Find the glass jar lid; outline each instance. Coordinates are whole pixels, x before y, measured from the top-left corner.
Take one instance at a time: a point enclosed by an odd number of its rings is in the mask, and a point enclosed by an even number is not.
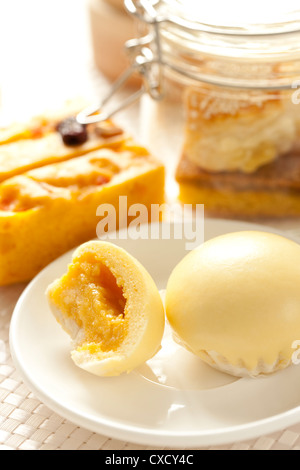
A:
[[[231,87],[278,89],[288,89],[300,77],[300,15],[299,0],[287,0],[272,3],[259,0],[244,2],[240,0],[211,0],[205,2],[194,0],[125,0],[126,9],[140,20],[148,24],[154,38],[154,56],[156,61],[163,65],[165,72],[179,72],[181,75],[208,83]]]
[[[131,67],[116,81],[108,95],[100,102],[82,111],[77,117],[78,123],[89,124],[108,119],[117,112],[141,97],[147,91],[153,99],[162,99],[164,95],[164,78],[168,77],[175,83],[198,83],[231,89],[257,90],[277,93],[281,90],[291,91],[299,87],[300,67],[300,9],[299,0],[283,0],[279,2],[267,2],[263,0],[252,0],[245,2],[238,0],[209,0],[205,2],[194,0],[124,0],[125,8],[140,21],[148,25],[147,33],[143,36],[127,41],[126,46],[131,58]],[[135,71],[140,72],[144,79],[141,88],[121,104],[108,113],[102,109]]]
[[[266,2],[259,0],[252,0],[248,2],[243,2],[239,0],[210,0],[206,2],[191,0],[143,0],[142,3],[152,3],[156,11],[157,17],[161,17],[161,32],[167,41],[177,43],[179,47],[186,48],[199,53],[225,57],[242,60],[267,61],[296,59],[300,58],[300,15],[299,0],[287,0],[279,2]]]
[[[156,4],[161,15],[177,17],[185,20],[205,31],[218,32],[223,34],[254,35],[279,34],[300,31],[300,13],[299,0],[286,0],[278,2],[268,2],[260,0],[252,0],[248,2],[244,2],[240,0],[210,0],[206,2],[194,0],[164,0],[151,2]]]

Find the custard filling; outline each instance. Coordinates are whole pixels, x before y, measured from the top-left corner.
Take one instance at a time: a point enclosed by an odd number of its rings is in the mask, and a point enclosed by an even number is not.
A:
[[[89,262],[77,262],[69,266],[69,272],[63,279],[59,287],[56,291],[54,301],[59,307],[64,315],[74,320],[80,329],[84,332],[83,336],[84,340],[79,344],[78,350],[87,350],[92,354],[96,352],[102,352],[115,351],[123,341],[126,334],[126,327],[127,323],[126,314],[126,299],[124,295],[122,287],[119,286],[117,280],[110,270],[102,263],[92,264]]]

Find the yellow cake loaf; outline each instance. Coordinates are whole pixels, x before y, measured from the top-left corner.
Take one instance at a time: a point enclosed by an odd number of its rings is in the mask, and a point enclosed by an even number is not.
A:
[[[51,261],[68,250],[96,236],[96,228],[100,218],[96,216],[97,207],[101,204],[111,204],[115,207],[118,221],[119,196],[127,196],[128,206],[137,203],[143,204],[149,209],[152,203],[161,204],[164,198],[164,167],[153,158],[147,151],[129,139],[116,149],[101,149],[67,161],[41,167],[8,179],[0,184],[0,285],[29,280]]]
[[[86,141],[79,145],[65,145],[61,135],[56,128],[59,123],[59,117],[66,119],[73,115],[65,113],[58,116],[48,116],[35,118],[28,124],[21,125],[15,124],[6,129],[0,130],[0,182],[35,168],[62,161],[82,155],[101,148],[118,148],[130,137],[123,130],[115,126],[111,121],[107,121],[96,126],[90,126],[88,132],[88,137]]]
[[[53,109],[46,111],[42,114],[35,116],[24,122],[14,122],[5,127],[0,127],[0,145],[6,144],[20,140],[38,138],[47,133],[55,131],[57,124],[63,120],[80,112],[82,108],[83,108],[89,104],[82,98],[77,98],[72,100],[66,101],[60,109]]]

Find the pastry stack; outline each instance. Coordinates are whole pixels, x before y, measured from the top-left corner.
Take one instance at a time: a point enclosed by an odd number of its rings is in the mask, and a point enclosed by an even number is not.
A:
[[[265,217],[300,216],[300,108],[292,102],[291,92],[269,92],[265,94],[253,92],[209,89],[203,86],[203,88],[187,88],[185,95],[186,120],[185,129],[185,140],[181,160],[177,169],[177,177],[180,187],[180,199],[187,203],[204,203],[208,212],[216,216],[229,217],[234,216],[248,218]]]

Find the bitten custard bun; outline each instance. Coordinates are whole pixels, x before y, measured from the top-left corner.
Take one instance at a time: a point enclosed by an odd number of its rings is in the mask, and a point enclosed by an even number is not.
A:
[[[75,364],[88,372],[101,376],[116,376],[124,372],[129,372],[149,359],[160,349],[164,329],[165,317],[163,304],[157,288],[151,276],[141,264],[123,249],[111,243],[103,241],[91,241],[80,246],[75,252],[71,263],[66,274],[51,284],[47,290],[47,296],[52,311],[57,320],[63,328],[71,337],[73,341],[73,348],[71,356]]]
[[[206,242],[187,255],[174,269],[169,279],[166,292],[166,312],[168,320],[174,332],[174,339],[213,367],[236,376],[257,376],[270,374],[286,367],[292,363],[293,343],[300,338],[300,247],[297,243],[275,234],[252,231],[223,235]]]

